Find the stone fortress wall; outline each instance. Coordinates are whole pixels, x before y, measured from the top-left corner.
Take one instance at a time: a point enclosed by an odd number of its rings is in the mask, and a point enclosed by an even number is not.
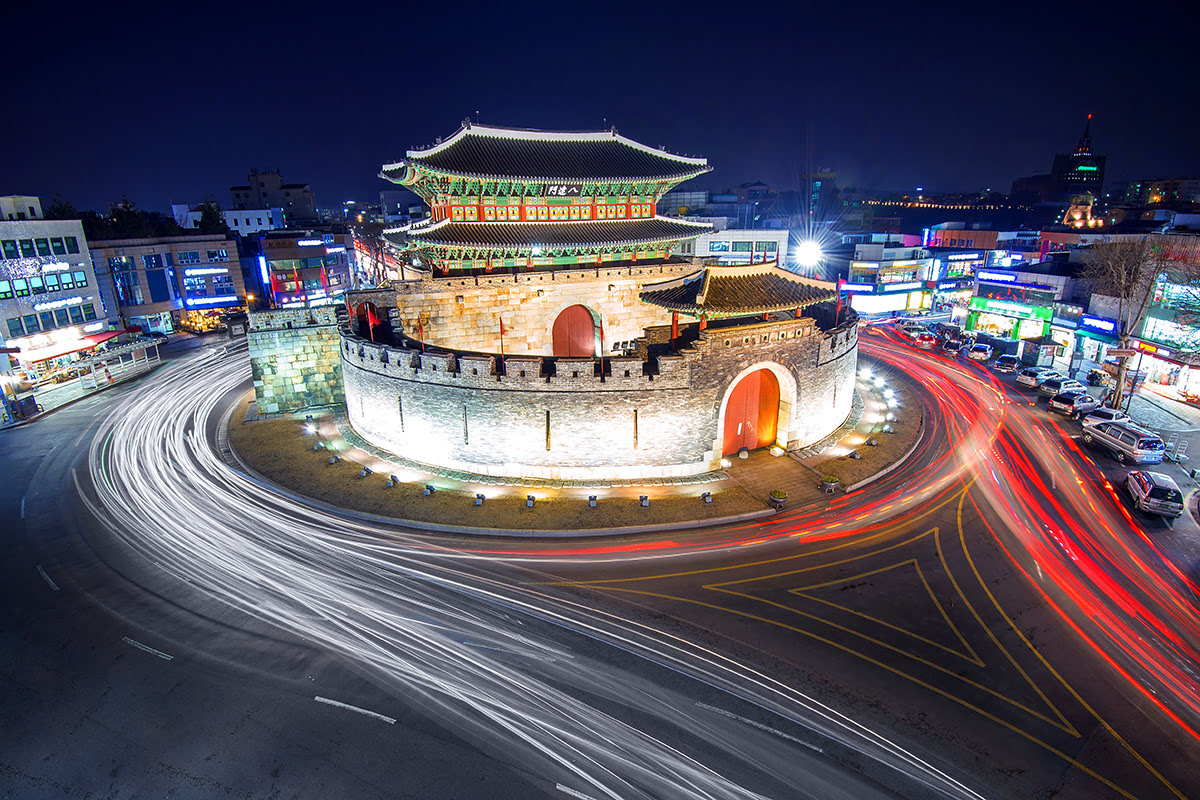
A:
[[[393,283],[400,311],[394,315],[407,335],[416,337],[418,317],[422,325],[422,337],[430,346],[485,352],[500,352],[500,319],[505,323],[504,350],[506,354],[552,355],[552,327],[559,312],[572,305],[584,305],[604,323],[604,351],[610,351],[614,342],[635,340],[647,327],[669,323],[670,312],[641,302],[638,295],[644,285],[683,276],[695,271],[698,265],[690,262],[670,262],[646,265],[441,278]]]
[[[770,369],[780,382],[778,443],[794,450],[818,440],[836,428],[850,413],[857,361],[857,327],[854,323],[823,333],[810,317],[704,330],[686,349],[648,362],[636,357],[606,357],[603,377],[595,360],[510,355],[503,360],[487,354],[431,352],[377,345],[341,330],[341,347],[348,421],[366,440],[418,462],[487,475],[573,480],[679,477],[720,468],[725,402],[738,379],[758,368]],[[543,327],[567,298],[595,309],[590,293],[565,282],[561,296],[551,300],[544,291],[545,315],[536,315]]]
[[[326,306],[310,309],[285,309],[250,313],[248,339],[256,401],[260,414],[294,411],[307,407],[342,403],[344,398],[336,307]]]

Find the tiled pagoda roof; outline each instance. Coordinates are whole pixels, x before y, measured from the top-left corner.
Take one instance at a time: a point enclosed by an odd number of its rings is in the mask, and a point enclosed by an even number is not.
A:
[[[696,315],[722,316],[745,315],[801,308],[833,299],[838,295],[835,283],[806,278],[779,268],[775,261],[744,265],[707,265],[695,273],[668,281],[645,286],[640,294],[641,301],[673,311]]]
[[[710,225],[659,217],[647,219],[616,221],[498,222],[456,222],[445,220],[432,224],[390,229],[384,232],[389,241],[400,246],[409,243],[419,246],[528,250],[539,247],[564,249],[573,248],[619,247],[686,240],[710,231]]]
[[[410,166],[418,166],[436,172],[470,178],[556,182],[634,182],[652,180],[680,181],[710,171],[707,159],[681,156],[649,147],[619,135],[615,129],[602,131],[555,132],[484,126],[465,122],[458,132],[434,147],[408,151],[406,161],[384,165],[380,176],[398,183],[403,182]]]

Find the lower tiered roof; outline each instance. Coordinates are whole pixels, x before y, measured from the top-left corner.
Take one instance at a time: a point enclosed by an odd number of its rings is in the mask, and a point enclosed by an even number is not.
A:
[[[712,230],[710,225],[662,217],[622,221],[506,222],[458,222],[444,220],[431,224],[385,230],[385,237],[394,244],[402,246],[489,249],[509,251],[532,251],[539,248],[570,249],[623,248],[687,240]]]
[[[645,286],[640,294],[641,301],[673,311],[696,316],[735,316],[798,309],[834,299],[837,295],[837,284],[804,277],[779,268],[775,261],[744,265],[707,265],[692,274],[668,281]]]

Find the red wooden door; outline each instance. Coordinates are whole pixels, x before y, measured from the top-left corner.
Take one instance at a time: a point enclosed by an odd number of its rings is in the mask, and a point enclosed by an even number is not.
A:
[[[596,327],[591,312],[583,305],[574,305],[563,310],[555,320],[552,331],[553,351],[554,356],[573,357],[586,357],[595,355],[595,343]]]
[[[726,409],[723,436],[723,455],[729,455],[744,447],[751,450],[771,445],[776,440],[779,402],[779,383],[770,369],[761,369],[742,378],[730,393]]]

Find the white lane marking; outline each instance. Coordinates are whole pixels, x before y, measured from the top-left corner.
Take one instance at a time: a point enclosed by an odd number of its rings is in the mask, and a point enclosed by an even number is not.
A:
[[[590,796],[568,787],[557,783],[555,788],[559,791],[564,793],[579,800],[596,800]]]
[[[780,737],[794,742],[819,753],[823,753],[823,749],[788,734],[755,721],[735,714],[720,708],[702,703],[695,704],[700,707],[752,726]]]
[[[38,564],[37,570],[53,591],[59,591],[59,587],[55,583],[48,575],[42,566]]]
[[[173,660],[174,656],[155,649],[132,639],[128,637],[122,637],[123,641],[139,649],[168,661]]]
[[[25,502],[26,498],[23,494],[21,501],[20,510],[20,518],[25,520]]]
[[[366,715],[380,720],[390,724],[395,724],[397,720],[393,718],[365,709],[338,701],[315,695],[314,700],[318,702],[334,706]]]

